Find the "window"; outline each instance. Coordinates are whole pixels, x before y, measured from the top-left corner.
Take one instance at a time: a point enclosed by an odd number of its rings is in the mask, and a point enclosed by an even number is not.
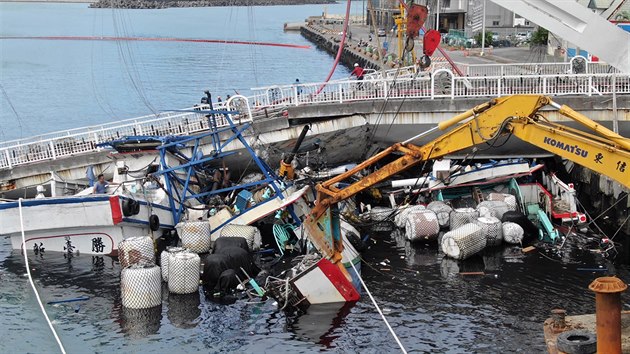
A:
[[[525,25],[528,26],[530,26],[530,21],[525,21]]]
[[[442,9],[446,8],[450,8],[450,0],[442,0],[440,6]]]
[[[499,26],[499,21],[492,21],[492,25],[495,26]]]

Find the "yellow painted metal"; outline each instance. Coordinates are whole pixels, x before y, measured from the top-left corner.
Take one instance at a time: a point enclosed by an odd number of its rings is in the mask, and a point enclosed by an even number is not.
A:
[[[287,163],[282,160],[280,162],[279,174],[281,177],[285,177],[289,180],[293,180],[295,176],[294,169],[291,163]]]
[[[420,147],[412,144],[395,144],[343,174],[316,186],[317,200],[309,218],[319,220],[331,205],[357,194],[377,184],[426,160],[440,158],[446,155],[490,141],[505,135],[512,134],[524,141],[607,176],[630,188],[630,139],[604,130],[596,123],[574,111],[564,108],[560,112],[605,136],[598,136],[546,121],[537,111],[552,102],[548,97],[536,95],[516,95],[497,98],[476,107],[440,124],[440,130],[445,130],[464,120],[471,118],[430,142]],[[341,181],[395,153],[401,153],[400,157],[345,188],[333,191],[330,189],[333,184]],[[325,249],[317,248],[327,257],[340,260],[340,253],[343,248],[341,244]],[[320,238],[328,231],[318,228],[310,237]]]

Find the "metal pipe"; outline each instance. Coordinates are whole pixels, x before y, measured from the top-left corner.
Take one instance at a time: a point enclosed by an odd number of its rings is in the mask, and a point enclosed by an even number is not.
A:
[[[480,56],[483,56],[484,54],[485,42],[485,35],[486,27],[485,29],[486,17],[486,0],[483,0],[483,7],[482,28],[481,49]]]
[[[596,316],[597,350],[598,353],[616,354],[621,354],[621,305],[620,294],[627,289],[627,285],[621,280],[615,277],[599,277],[589,285],[589,289],[596,293]]]

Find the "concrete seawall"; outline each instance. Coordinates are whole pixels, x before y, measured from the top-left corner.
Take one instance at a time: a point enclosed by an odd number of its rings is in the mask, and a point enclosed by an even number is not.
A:
[[[321,26],[312,23],[301,27],[300,31],[303,36],[314,44],[319,48],[328,52],[335,56],[338,51],[341,37],[338,32],[334,32]],[[359,48],[355,45],[346,43],[339,62],[351,69],[354,63],[358,63],[364,68],[369,68],[379,70],[382,68],[376,53],[372,54],[366,52],[364,48]],[[393,66],[389,66],[385,68],[390,68]]]

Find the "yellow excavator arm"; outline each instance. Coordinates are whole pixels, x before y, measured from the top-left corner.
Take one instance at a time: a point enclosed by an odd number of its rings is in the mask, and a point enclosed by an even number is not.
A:
[[[404,142],[395,144],[346,172],[316,186],[317,194],[315,205],[304,224],[310,240],[321,253],[342,268],[340,260],[343,247],[336,212],[336,204],[426,160],[438,158],[504,136],[511,134],[527,142],[609,177],[630,189],[630,139],[615,133],[566,106],[561,106],[552,101],[549,97],[537,95],[517,95],[498,98],[477,106],[440,124],[436,127]],[[549,105],[556,107],[561,114],[598,134],[597,135],[549,121],[539,113],[540,109]],[[400,157],[343,189],[336,188],[335,184],[344,180],[392,154],[403,154]],[[444,131],[459,123],[463,123],[422,146],[416,146],[410,142],[438,131]]]

